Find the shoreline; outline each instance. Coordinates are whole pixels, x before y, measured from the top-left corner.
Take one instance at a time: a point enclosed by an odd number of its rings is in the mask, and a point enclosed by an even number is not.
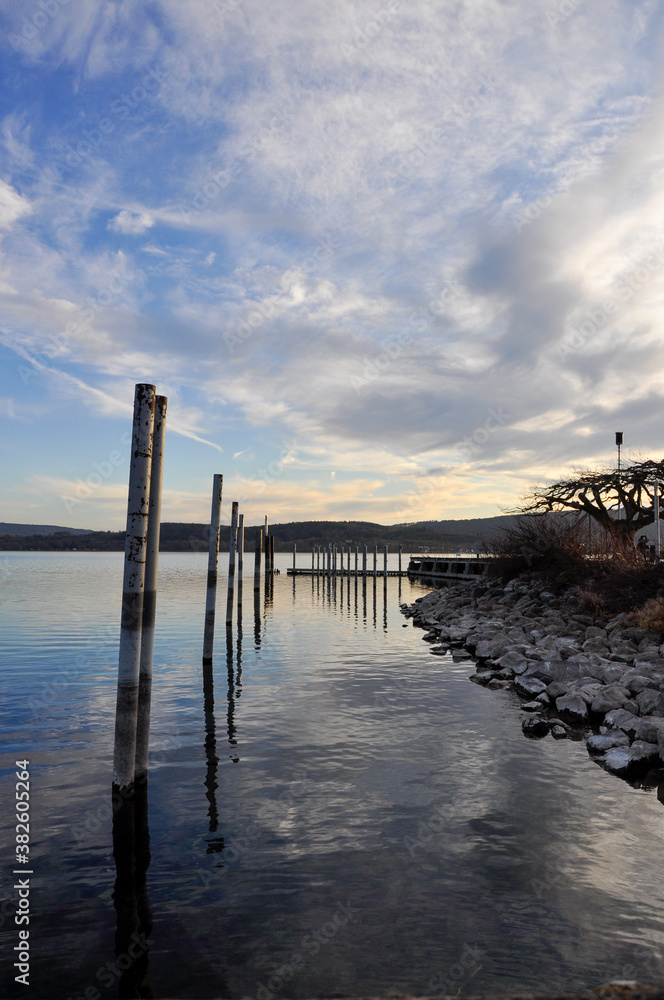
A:
[[[573,587],[557,595],[540,582],[519,577],[508,582],[488,581],[474,586],[462,584],[432,591],[411,605],[401,604],[402,614],[427,633],[421,637],[432,644],[430,652],[441,656],[451,651],[455,662],[466,660],[475,670],[468,680],[495,690],[513,690],[521,697],[522,729],[526,737],[584,740],[591,758],[606,770],[634,784],[652,786],[664,781],[664,635],[660,632],[633,627],[624,622],[625,612],[607,619],[580,609]]]

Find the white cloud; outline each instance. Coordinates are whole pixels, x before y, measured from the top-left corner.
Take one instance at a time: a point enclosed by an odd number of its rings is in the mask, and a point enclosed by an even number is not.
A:
[[[137,213],[126,210],[122,210],[112,219],[108,222],[108,230],[127,235],[137,235],[143,233],[154,225],[154,219],[146,212]]]
[[[0,179],[0,228],[7,229],[11,227],[18,219],[32,211],[32,206],[28,200],[17,192],[11,185]]]

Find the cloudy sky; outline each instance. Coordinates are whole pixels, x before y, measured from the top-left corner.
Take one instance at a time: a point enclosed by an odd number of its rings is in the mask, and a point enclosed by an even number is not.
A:
[[[224,473],[224,504],[239,498],[249,523],[310,518],[367,519],[385,523],[491,515],[516,502],[528,485],[582,466],[603,466],[614,460],[614,431],[623,429],[627,456],[660,458],[664,409],[664,98],[662,93],[664,10],[655,0],[412,0],[280,0],[145,0],[24,0],[0,11],[0,322],[3,497],[0,520],[118,529],[124,524],[133,384],[152,381],[169,400],[164,519],[207,519],[212,473]]]

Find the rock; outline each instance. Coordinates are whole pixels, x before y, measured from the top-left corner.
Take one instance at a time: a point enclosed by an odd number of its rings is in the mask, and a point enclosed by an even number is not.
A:
[[[523,665],[525,671],[527,664],[527,658],[522,654],[513,650],[509,650],[509,651],[500,656],[496,661],[500,667],[515,667]]]
[[[617,685],[608,685],[599,691],[591,703],[591,711],[595,713],[604,715],[608,712],[616,709],[620,709],[629,696],[627,689]]]
[[[628,736],[634,736],[636,731],[636,717],[631,713],[623,709],[616,709],[607,713],[604,719],[605,725],[615,728],[618,728],[627,733]]]
[[[522,711],[531,712],[541,712],[542,708],[541,702],[536,700],[528,702],[522,703],[520,707]]]
[[[622,682],[623,674],[623,668],[611,662],[599,664],[591,664],[588,668],[591,675],[599,680],[604,684],[609,685]]]
[[[557,711],[567,716],[576,722],[583,722],[587,720],[588,716],[588,709],[585,701],[577,692],[571,692],[561,697],[557,698],[555,702]]]
[[[472,659],[471,654],[465,650],[461,649],[454,649],[452,652],[452,657],[455,662],[457,662]]]
[[[550,698],[554,700],[568,693],[570,685],[564,681],[554,680],[547,686],[546,691]]]
[[[483,686],[487,686],[490,681],[495,678],[492,671],[480,671],[469,676],[470,681]]]
[[[585,639],[587,640],[593,638],[599,638],[603,640],[607,640],[608,636],[607,630],[603,628],[599,628],[591,625],[586,628],[585,633]]]
[[[484,639],[477,644],[475,651],[475,655],[481,659],[499,659],[507,650],[504,637],[499,639]]]
[[[532,716],[523,720],[522,725],[522,730],[525,735],[532,738],[541,738],[548,735],[549,727],[546,721],[538,716]]]
[[[439,642],[439,635],[437,631],[432,630],[422,636],[422,640],[430,642]]]
[[[562,726],[557,724],[550,728],[551,735],[555,739],[562,739],[566,738],[567,734],[567,730]]]
[[[506,688],[511,687],[511,681],[502,679],[494,677],[488,682],[487,687],[492,690],[497,690]]]
[[[533,696],[538,695],[546,690],[547,685],[540,678],[524,675],[522,675],[515,678],[514,682],[514,686],[518,693],[527,696]]]
[[[614,640],[609,640],[611,652],[615,654],[623,654],[631,658],[635,656],[637,652],[636,644],[628,640]]]
[[[592,638],[584,641],[582,647],[582,651],[586,653],[592,652],[602,654],[609,654],[609,648],[608,641],[597,638]]]
[[[664,745],[664,718],[658,717],[648,716],[634,720],[633,730],[635,739],[649,743],[659,743],[660,734],[662,734],[662,742]]]
[[[651,688],[647,688],[636,695],[635,700],[638,706],[640,714],[645,716],[658,715],[664,710],[664,698],[659,691]]]
[[[441,645],[430,648],[430,653],[437,655],[444,655],[448,653],[449,647],[445,645]]]
[[[545,707],[550,704],[550,699],[547,692],[541,692],[535,700]]]
[[[639,741],[635,741],[630,748],[614,748],[607,751],[601,759],[607,770],[620,776],[626,777],[644,770],[659,759],[659,751],[657,745]]]
[[[604,753],[608,750],[615,747],[629,747],[630,743],[628,736],[620,730],[613,730],[612,732],[601,735],[592,735],[587,741],[587,748],[590,753]]]

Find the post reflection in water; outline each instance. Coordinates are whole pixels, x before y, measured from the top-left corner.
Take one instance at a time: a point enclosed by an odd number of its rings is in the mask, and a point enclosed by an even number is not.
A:
[[[153,997],[148,978],[148,960],[149,950],[147,939],[153,927],[147,888],[147,872],[150,862],[150,841],[148,823],[148,790],[147,779],[136,786],[135,790],[126,796],[115,793],[113,800],[113,851],[116,867],[116,876],[113,893],[113,901],[117,916],[115,942],[115,968],[119,970],[118,995],[121,999],[132,997]]]
[[[259,649],[261,645],[261,623],[260,600],[260,589],[256,589],[254,592],[254,640],[255,648]]]
[[[387,579],[388,578],[384,577],[383,594],[383,628],[386,633],[388,629],[387,599]]]
[[[212,663],[203,665],[204,716],[205,722],[205,751],[207,767],[205,782],[206,794],[209,805],[208,813],[209,821],[209,831],[213,833],[218,830],[218,813],[216,791],[218,786],[217,775],[219,760],[216,747],[216,727],[214,711],[214,691]]]
[[[239,758],[234,748],[237,747],[235,719],[235,685],[234,662],[233,636],[232,627],[227,627],[226,631],[227,671],[228,686],[227,699],[228,703],[227,714],[227,729],[228,741],[231,748],[230,758],[234,762],[239,762]]]

